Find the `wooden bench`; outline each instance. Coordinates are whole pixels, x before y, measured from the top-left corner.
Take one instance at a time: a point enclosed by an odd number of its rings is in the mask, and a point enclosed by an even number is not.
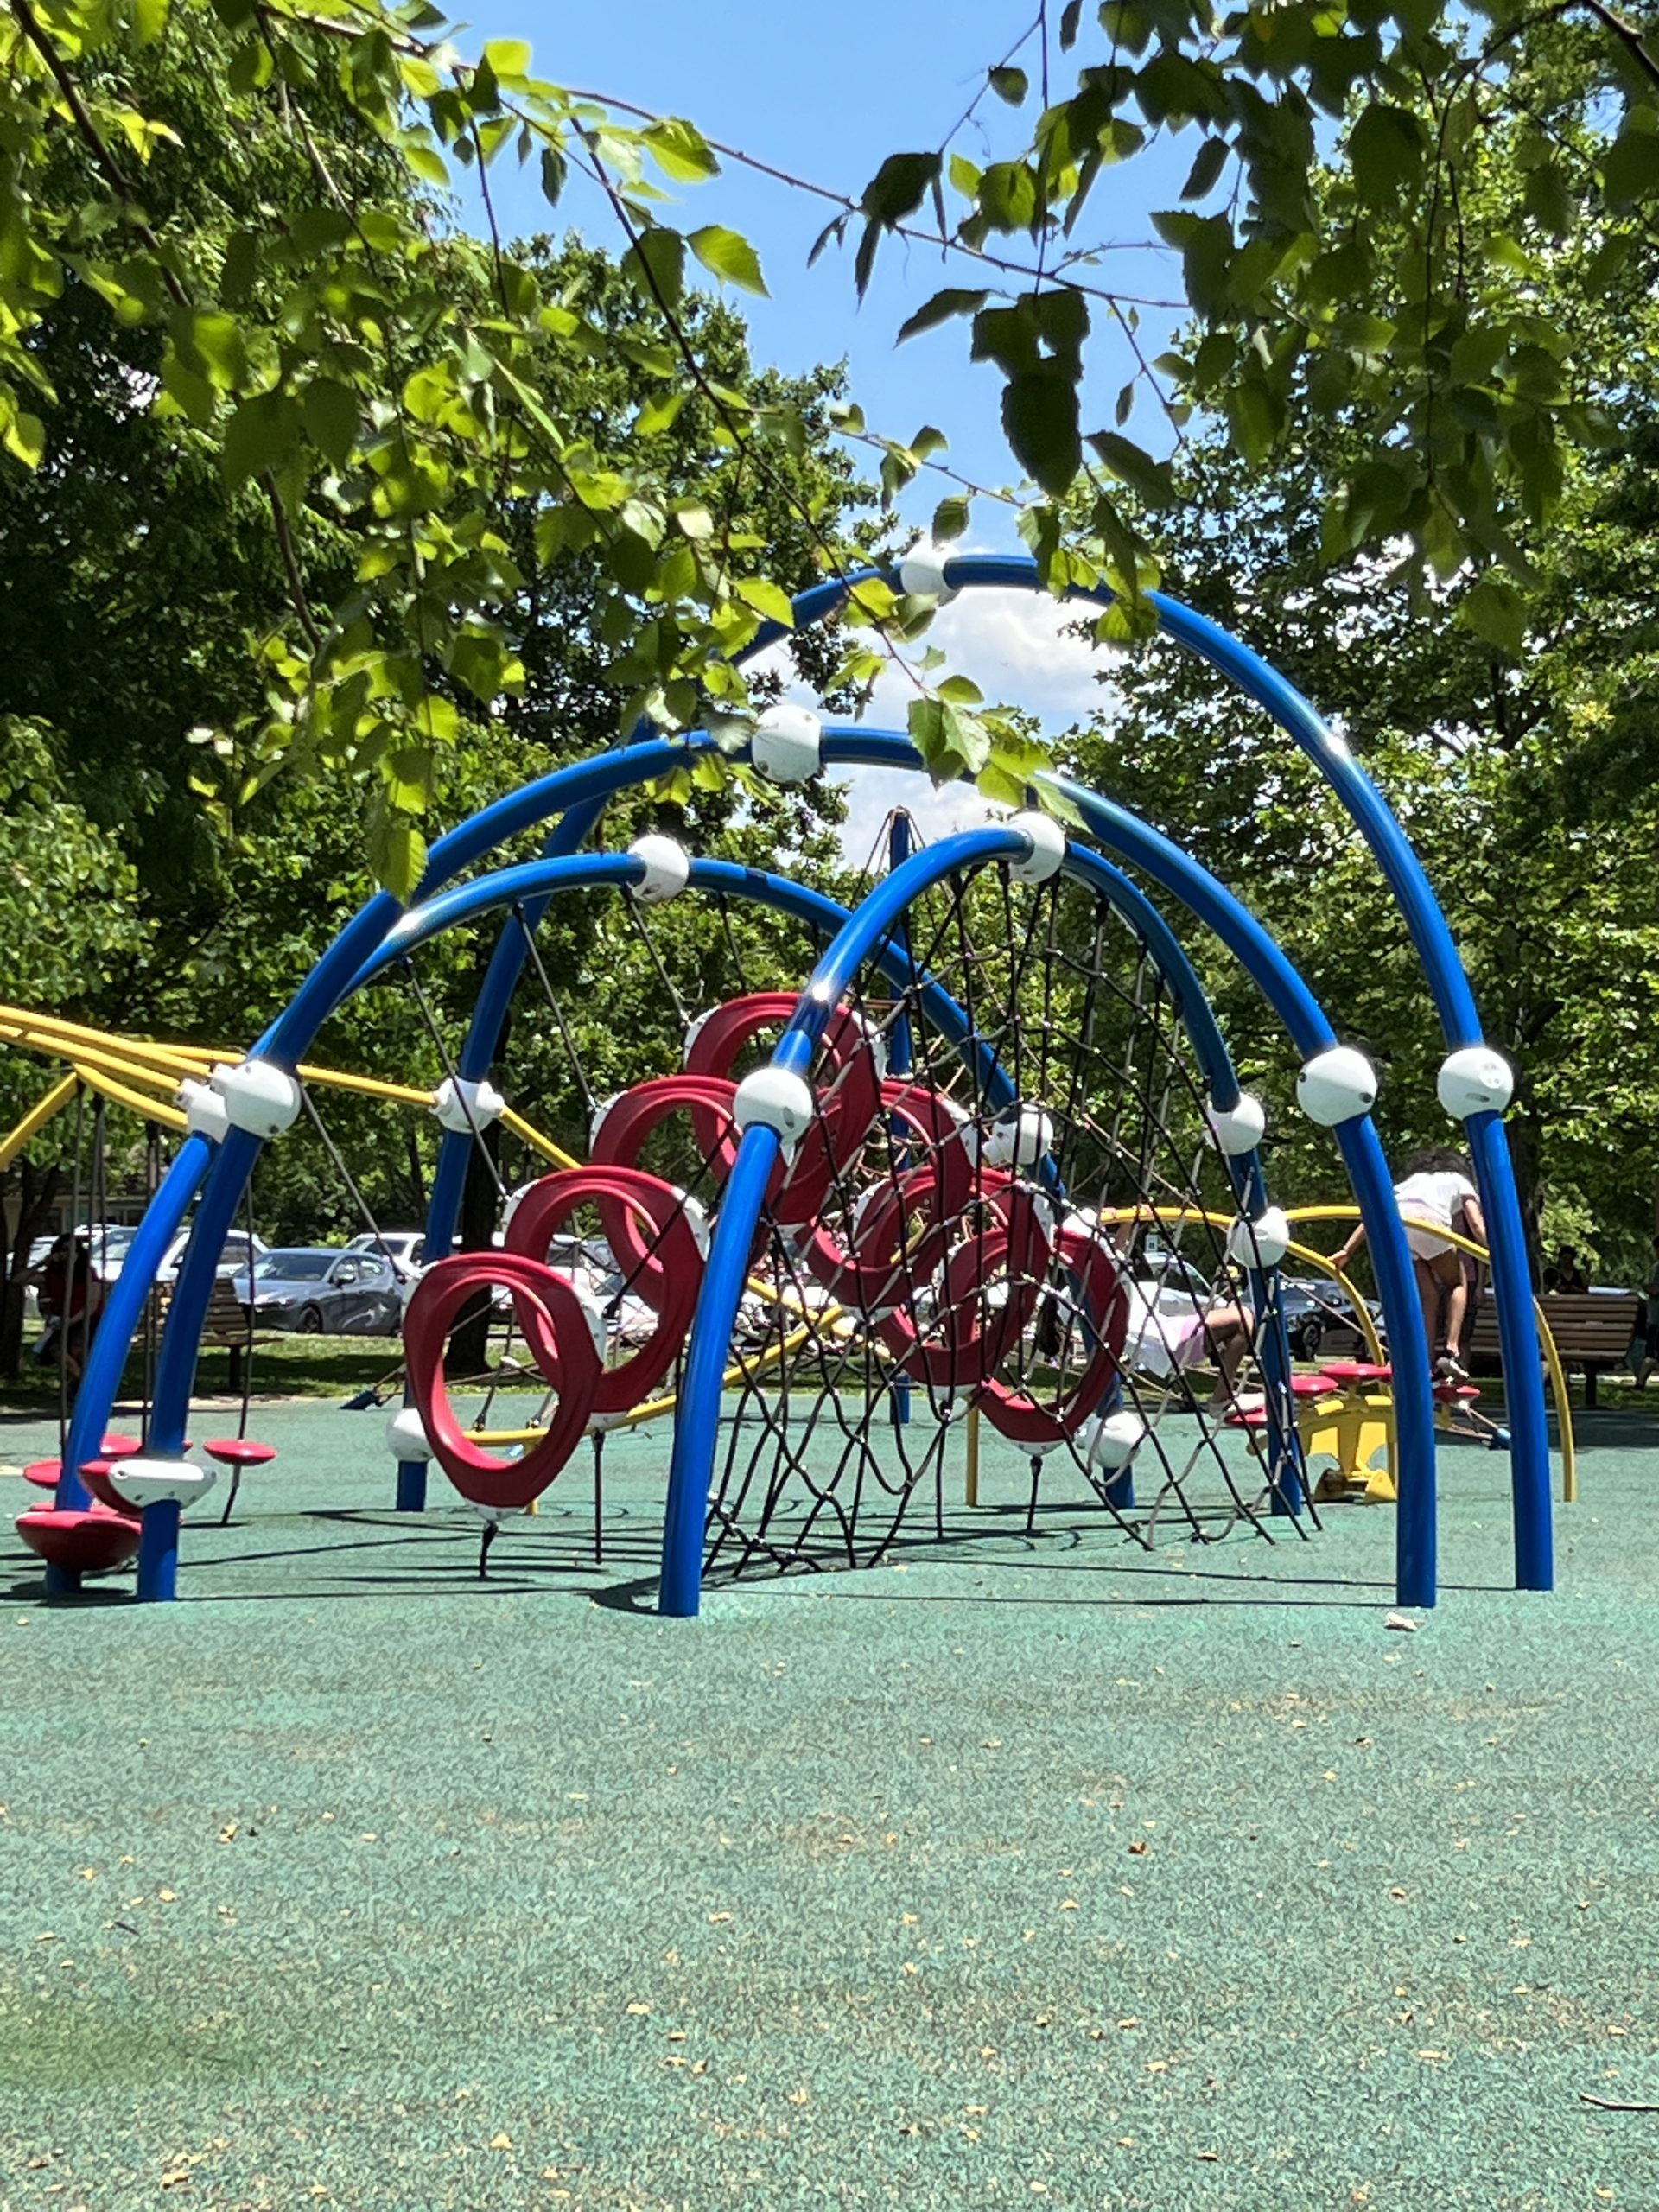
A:
[[[1589,1292],[1546,1294],[1539,1302],[1564,1366],[1580,1368],[1584,1375],[1586,1408],[1595,1408],[1598,1375],[1626,1368],[1630,1342],[1641,1319],[1643,1301],[1636,1294]],[[1489,1295],[1483,1300],[1465,1342],[1469,1360],[1483,1372],[1495,1371],[1501,1363],[1496,1308]]]
[[[253,1347],[273,1341],[272,1333],[254,1332],[251,1310],[237,1297],[231,1276],[216,1276],[205,1315],[200,1341],[201,1350],[225,1349],[230,1352],[228,1388],[236,1392],[244,1387],[245,1357]],[[156,1292],[158,1323],[163,1319],[171,1297],[171,1285],[162,1285]]]

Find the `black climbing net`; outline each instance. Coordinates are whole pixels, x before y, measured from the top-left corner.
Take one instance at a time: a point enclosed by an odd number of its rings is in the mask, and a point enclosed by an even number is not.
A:
[[[804,1222],[785,1186],[767,1205],[733,1346],[710,1513],[707,1567],[715,1574],[874,1564],[902,1545],[1017,1522],[1030,1535],[1086,1510],[1148,1548],[1173,1525],[1190,1541],[1303,1529],[1292,1419],[1280,1368],[1262,1355],[1280,1322],[1274,1272],[1250,1274],[1227,1249],[1238,1202],[1205,1122],[1205,1089],[1171,989],[1145,944],[1104,899],[1067,879],[1025,887],[995,865],[927,893],[863,970],[829,1031],[814,1073],[817,1123],[796,1154],[827,1182],[820,1207]],[[869,1115],[869,1065],[880,1078],[880,1109]],[[895,982],[891,963],[908,957],[911,981]]]

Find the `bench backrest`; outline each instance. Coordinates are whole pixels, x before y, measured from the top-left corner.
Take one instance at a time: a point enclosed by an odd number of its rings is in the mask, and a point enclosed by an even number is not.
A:
[[[1643,1300],[1634,1294],[1560,1293],[1543,1295],[1538,1303],[1562,1357],[1615,1363],[1622,1361],[1641,1316]],[[1495,1355],[1500,1351],[1496,1308],[1490,1296],[1483,1299],[1469,1341],[1468,1350],[1481,1355]]]

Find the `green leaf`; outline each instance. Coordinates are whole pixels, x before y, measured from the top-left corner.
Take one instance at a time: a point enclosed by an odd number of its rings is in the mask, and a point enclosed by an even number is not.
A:
[[[1004,769],[994,757],[975,779],[980,795],[992,803],[1018,809],[1024,806],[1026,797],[1026,780]]]
[[[1645,199],[1659,198],[1659,134],[1628,122],[1603,158],[1601,166],[1604,191],[1616,206],[1630,207]]]
[[[683,295],[686,240],[678,232],[664,226],[652,226],[640,232],[635,245],[622,258],[621,268],[647,296],[670,308],[677,305]]]
[[[688,241],[697,259],[719,278],[759,296],[768,296],[758,257],[752,245],[740,233],[721,226],[708,226],[690,234]]]
[[[1141,447],[1115,431],[1103,431],[1090,435],[1088,443],[1114,474],[1154,507],[1173,505],[1176,493],[1168,462],[1154,461]]]
[[[1459,623],[1512,658],[1520,658],[1525,652],[1528,621],[1528,601],[1512,581],[1494,572],[1486,574],[1466,592],[1458,605],[1456,618]]]
[[[1220,178],[1230,149],[1227,141],[1219,137],[1209,137],[1202,143],[1181,192],[1181,198],[1185,200],[1201,200],[1208,196]]]
[[[969,520],[970,503],[967,498],[960,495],[951,495],[941,501],[936,509],[931,521],[931,536],[939,543],[950,543],[963,534]]]
[[[1039,200],[1037,181],[1033,170],[1025,162],[1001,162],[988,166],[979,182],[978,204],[985,220],[995,229],[1007,232],[1028,229],[1037,216]]]
[[[169,0],[134,0],[133,23],[137,43],[141,46],[153,45],[162,35],[168,21]]]
[[[1565,238],[1573,228],[1577,203],[1563,169],[1556,162],[1549,161],[1532,169],[1526,177],[1523,198],[1528,213],[1552,238]]]
[[[1077,391],[1063,376],[1039,372],[1014,376],[1005,387],[1001,408],[1004,429],[1017,461],[1046,493],[1058,499],[1070,487],[1082,463]]]
[[[929,189],[941,175],[942,158],[938,153],[901,152],[888,156],[861,195],[860,209],[873,222],[889,227],[902,222],[919,208]]]
[[[344,466],[351,455],[359,429],[359,410],[356,393],[333,379],[317,378],[308,386],[301,397],[306,435],[321,453],[338,468]]]
[[[1391,207],[1421,180],[1424,166],[1425,138],[1422,124],[1410,111],[1375,101],[1362,110],[1349,137],[1348,153],[1356,190],[1361,200],[1374,207]]]
[[[678,181],[693,182],[704,181],[719,174],[720,163],[707,142],[690,123],[679,118],[664,118],[646,127],[642,135],[664,173]]]
[[[1002,66],[990,69],[988,79],[990,87],[1000,98],[1011,105],[1019,106],[1027,98],[1028,79],[1025,72],[1016,67]]]
[[[946,678],[935,687],[938,696],[947,703],[971,708],[982,704],[984,695],[978,686],[967,677],[960,675],[954,675]]]
[[[248,378],[248,359],[241,332],[234,318],[219,311],[176,308],[168,321],[171,340],[185,366],[219,391],[229,392],[239,389]]]
[[[378,879],[396,898],[406,902],[414,893],[426,866],[427,845],[414,819],[392,809],[383,793],[376,792],[371,801],[368,823],[370,861]]]
[[[936,293],[900,326],[895,343],[901,343],[956,316],[976,315],[989,296],[988,292],[946,288]]]
[[[531,48],[528,42],[517,40],[493,40],[486,42],[484,50],[484,60],[497,79],[522,79],[529,73],[531,59]]]
[[[24,410],[7,412],[0,435],[0,442],[6,450],[26,467],[33,469],[39,466],[44,453],[44,427],[41,419]]]
[[[671,392],[652,401],[643,407],[634,426],[637,434],[643,436],[658,435],[671,428],[678,416],[687,397],[686,391],[683,389]]]
[[[766,620],[777,623],[787,630],[794,627],[792,606],[789,596],[776,584],[763,579],[744,579],[735,582],[732,588],[735,595]]]
[[[220,462],[226,479],[232,488],[281,462],[298,441],[303,426],[300,407],[293,399],[276,393],[263,393],[244,401],[232,416],[226,428]]]

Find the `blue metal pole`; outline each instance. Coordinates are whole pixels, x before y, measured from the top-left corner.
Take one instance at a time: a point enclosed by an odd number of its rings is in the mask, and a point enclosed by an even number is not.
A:
[[[725,1366],[766,1185],[780,1143],[776,1131],[757,1123],[746,1129],[722,1199],[692,1328],[680,1402],[676,1414],[659,1582],[658,1611],[671,1618],[694,1618],[700,1601],[702,1563]],[[1022,857],[1028,847],[1021,834],[1004,830],[982,830],[957,834],[910,857],[871,889],[822,956],[772,1055],[772,1065],[805,1078],[830,1017],[860,968],[923,890],[952,874],[995,860]]]
[[[162,1499],[147,1506],[142,1514],[140,1546],[137,1560],[136,1596],[141,1602],[168,1601],[175,1598],[181,1513],[179,1502]]]
[[[889,1068],[895,1078],[909,1076],[912,1067],[912,1040],[908,1014],[902,1012],[892,1026],[888,1043]],[[898,869],[910,856],[912,849],[912,822],[907,811],[897,808],[890,819],[887,856],[889,872]],[[908,1427],[912,1415],[912,1389],[909,1376],[900,1369],[892,1385],[892,1405],[894,1427]],[[908,961],[912,946],[907,915],[895,932],[895,940]],[[901,1116],[893,1116],[889,1126],[894,1136],[902,1136],[905,1126]]]
[[[128,1356],[158,1269],[212,1162],[214,1147],[205,1136],[191,1135],[185,1138],[150,1202],[111,1290],[84,1370],[69,1427],[55,1502],[62,1507],[85,1508],[91,1497],[78,1472],[79,1467],[99,1455]]]
[[[679,1406],[677,1409],[664,1531],[658,1611],[671,1618],[693,1618],[698,1613],[709,1489],[727,1361],[748,1269],[750,1244],[780,1143],[777,1132],[759,1123],[746,1129],[722,1195],[721,1208],[699,1297],[688,1351]],[[727,1220],[749,1224],[747,1237],[723,1232]]]
[[[1400,1603],[1421,1606],[1433,1604],[1435,1531],[1433,1406],[1427,1344],[1403,1230],[1376,1129],[1367,1117],[1344,1125],[1338,1134],[1370,1239],[1389,1338],[1400,1463],[1400,1498],[1396,1524],[1396,1571]],[[1255,918],[1222,884],[1177,846],[1125,810],[1062,778],[1049,779],[1102,844],[1129,860],[1182,903],[1231,950],[1281,1018],[1305,1058],[1336,1042],[1331,1024],[1289,960]],[[919,767],[920,759],[907,737],[856,726],[839,726],[826,733],[823,753],[830,762]]]

